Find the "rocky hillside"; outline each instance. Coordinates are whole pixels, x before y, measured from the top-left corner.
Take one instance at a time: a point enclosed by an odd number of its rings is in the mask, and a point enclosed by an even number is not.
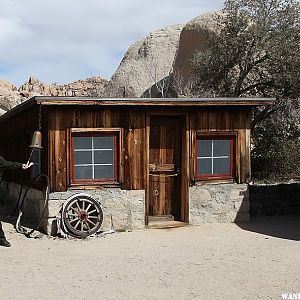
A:
[[[16,105],[32,97],[41,95],[46,96],[81,96],[100,97],[105,95],[108,83],[108,81],[99,77],[94,77],[88,78],[84,80],[79,80],[69,84],[61,85],[46,85],[39,80],[34,77],[30,77],[28,81],[22,85],[19,89],[14,85],[6,81],[0,81],[0,114],[2,114]]]
[[[99,97],[103,96],[107,85],[108,81],[99,77],[94,77],[88,78],[84,80],[79,80],[69,84],[61,85],[45,85],[40,81],[34,77],[30,77],[28,81],[23,85],[19,88],[19,92],[27,97],[31,97],[37,95],[65,96],[84,96]]]

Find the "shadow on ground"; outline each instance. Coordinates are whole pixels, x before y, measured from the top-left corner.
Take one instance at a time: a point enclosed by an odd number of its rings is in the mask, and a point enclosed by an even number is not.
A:
[[[285,215],[283,216],[275,216],[253,217],[251,218],[250,222],[246,223],[241,223],[237,224],[241,229],[262,234],[279,238],[292,240],[299,241],[300,239],[300,215]]]

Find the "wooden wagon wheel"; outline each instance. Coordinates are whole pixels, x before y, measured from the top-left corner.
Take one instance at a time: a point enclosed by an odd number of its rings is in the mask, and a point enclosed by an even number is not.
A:
[[[62,218],[67,230],[74,236],[83,238],[88,236],[96,232],[100,229],[103,219],[103,212],[100,203],[91,197],[83,194],[79,194],[72,197],[65,204],[62,211]]]

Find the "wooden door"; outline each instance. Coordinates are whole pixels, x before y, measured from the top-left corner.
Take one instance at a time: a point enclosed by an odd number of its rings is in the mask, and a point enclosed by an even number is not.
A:
[[[170,116],[153,116],[150,120],[150,132],[149,155],[149,216],[167,216],[174,217],[175,220],[180,220],[180,198],[181,154],[182,132],[182,121],[180,116],[168,117]]]

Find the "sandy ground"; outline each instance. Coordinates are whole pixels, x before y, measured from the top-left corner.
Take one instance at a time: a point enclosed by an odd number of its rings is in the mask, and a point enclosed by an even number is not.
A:
[[[164,230],[152,229],[108,235],[104,238],[91,238],[87,240],[67,240],[44,237],[40,239],[29,239],[15,232],[11,224],[3,223],[8,240],[13,244],[11,248],[0,247],[0,299],[150,299],[281,299],[281,293],[288,292],[300,293],[300,217],[263,218],[242,227],[233,224],[215,224]]]

